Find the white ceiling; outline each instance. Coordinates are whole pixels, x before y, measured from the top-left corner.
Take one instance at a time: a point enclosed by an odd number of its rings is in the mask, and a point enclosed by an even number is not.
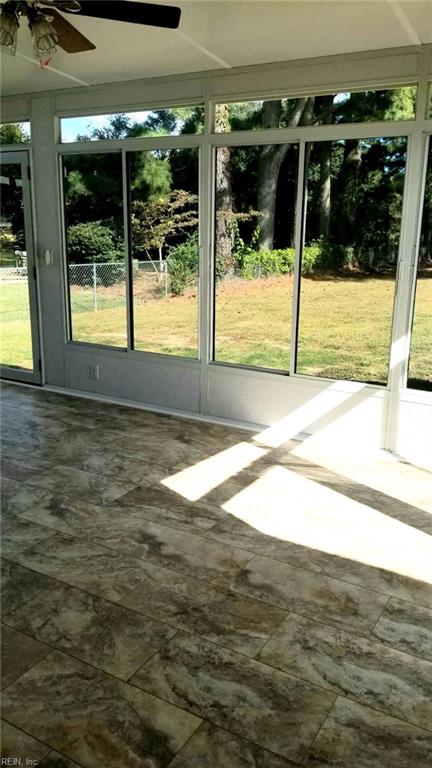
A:
[[[133,79],[320,56],[428,43],[432,43],[432,0],[288,0],[179,0],[171,3],[182,7],[180,30],[166,30],[130,24],[67,16],[97,46],[96,50],[72,55],[59,48],[48,71],[42,71],[33,59],[30,35],[25,21],[21,23],[16,57],[1,54],[1,88],[3,95],[26,93],[86,84],[95,84]]]

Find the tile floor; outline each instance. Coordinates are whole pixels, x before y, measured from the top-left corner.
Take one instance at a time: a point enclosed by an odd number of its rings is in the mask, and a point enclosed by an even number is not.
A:
[[[2,388],[2,756],[32,760],[44,768],[258,768],[432,768],[432,524],[431,474],[393,460],[379,473],[370,465],[364,476],[344,458],[344,472],[305,457],[305,446],[291,441],[274,448],[250,432],[173,418],[5,384]]]

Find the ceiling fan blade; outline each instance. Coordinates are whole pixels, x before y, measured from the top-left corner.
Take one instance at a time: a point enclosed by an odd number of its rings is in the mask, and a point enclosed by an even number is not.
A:
[[[59,13],[54,8],[43,12],[52,20],[51,23],[57,33],[59,40],[58,45],[69,53],[75,53],[93,50],[97,47],[83,35],[68,21]]]
[[[100,0],[80,0],[81,10],[74,13],[74,15],[91,17],[116,21],[140,24],[174,29],[178,28],[181,14],[181,9],[177,7],[164,5],[135,2],[128,0],[111,0],[108,2],[100,2]],[[64,8],[64,13],[69,13],[68,9]]]

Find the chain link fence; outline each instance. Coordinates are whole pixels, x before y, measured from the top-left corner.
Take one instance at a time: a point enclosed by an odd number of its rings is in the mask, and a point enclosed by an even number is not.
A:
[[[29,302],[27,266],[23,265],[18,267],[0,267],[0,322],[5,323],[22,320],[28,321],[29,315]]]
[[[124,307],[126,302],[126,270],[124,262],[107,262],[103,263],[71,264],[68,268],[72,313],[104,310]],[[17,267],[0,267],[0,321],[5,322],[28,319],[29,311],[28,280],[27,266]],[[165,261],[133,261],[134,291],[135,296],[143,301],[160,298],[167,295],[169,290],[169,277]]]
[[[126,267],[124,262],[106,262],[104,263],[78,264],[69,265],[69,278],[72,312],[84,312],[118,308],[124,306],[126,299]],[[165,261],[139,261],[133,260],[134,293],[148,299],[167,295],[169,279]]]

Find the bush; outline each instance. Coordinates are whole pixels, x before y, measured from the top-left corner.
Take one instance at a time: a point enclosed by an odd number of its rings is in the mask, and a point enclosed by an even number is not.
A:
[[[170,290],[173,295],[180,295],[196,276],[198,269],[199,254],[198,241],[198,234],[194,233],[183,243],[170,248],[166,259],[168,271]]]
[[[67,231],[67,246],[69,263],[86,263],[113,262],[123,260],[124,256],[123,251],[118,246],[115,234],[111,228],[97,222],[87,222],[70,226]]]
[[[309,274],[314,268],[321,266],[322,255],[322,251],[321,246],[319,242],[313,242],[308,246],[304,246],[303,250],[302,259],[302,267],[301,271],[303,275]]]
[[[323,242],[321,252],[320,265],[325,269],[340,271],[351,268],[356,264],[355,255],[353,246],[348,246],[330,242]]]
[[[241,276],[246,279],[252,279],[262,276],[275,276],[293,273],[295,264],[295,248],[284,249],[255,251],[249,251],[245,252],[239,256],[239,264]],[[315,243],[304,247],[302,261],[302,274],[309,274],[315,266],[319,264],[321,253],[320,244]]]

